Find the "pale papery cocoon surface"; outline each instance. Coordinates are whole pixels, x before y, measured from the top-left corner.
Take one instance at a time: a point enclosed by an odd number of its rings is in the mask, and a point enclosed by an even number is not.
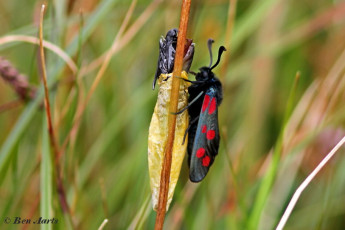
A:
[[[158,81],[159,86],[159,90],[157,102],[155,106],[149,129],[148,152],[148,159],[153,209],[156,210],[158,205],[158,201],[160,188],[160,181],[161,173],[168,133],[168,121],[170,98],[172,82],[172,74],[161,74]],[[187,135],[183,145],[182,145],[185,132],[188,127],[189,118],[187,109],[183,113],[176,115],[176,125],[174,141],[172,153],[172,162],[170,174],[170,180],[167,205],[167,211],[171,202],[180,172],[182,163],[186,152],[188,136]],[[178,111],[180,111],[188,105],[188,89],[189,83],[185,81],[181,80],[179,92]],[[183,71],[180,76],[185,79],[188,79],[185,71]]]

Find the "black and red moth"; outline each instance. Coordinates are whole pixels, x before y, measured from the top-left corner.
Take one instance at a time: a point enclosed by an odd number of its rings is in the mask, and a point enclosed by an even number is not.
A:
[[[184,110],[188,107],[189,117],[189,126],[186,132],[188,132],[188,159],[190,170],[189,178],[193,182],[200,182],[206,175],[215,158],[218,153],[220,139],[218,123],[218,107],[222,101],[222,86],[220,81],[212,71],[219,63],[221,58],[222,53],[226,50],[224,46],[219,47],[217,62],[212,67],[212,52],[211,48],[214,41],[211,39],[208,40],[208,46],[210,54],[210,66],[200,68],[198,73],[189,72],[195,75],[196,81],[188,81],[192,83],[188,88],[189,96],[188,105]]]

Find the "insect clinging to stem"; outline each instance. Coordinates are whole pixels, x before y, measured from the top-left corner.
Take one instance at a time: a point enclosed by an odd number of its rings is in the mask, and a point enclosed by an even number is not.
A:
[[[185,138],[188,132],[188,159],[190,170],[189,178],[193,182],[200,182],[205,177],[214,161],[215,158],[218,153],[220,138],[218,120],[218,107],[221,103],[223,98],[222,89],[222,84],[212,71],[219,63],[223,52],[226,51],[225,46],[220,46],[216,63],[212,67],[212,47],[213,39],[208,39],[208,47],[210,55],[210,63],[208,67],[201,67],[198,73],[189,72],[195,75],[196,82],[184,79],[192,84],[188,88],[189,95],[188,106],[176,113],[179,114],[188,108],[189,116],[189,126],[185,133]]]

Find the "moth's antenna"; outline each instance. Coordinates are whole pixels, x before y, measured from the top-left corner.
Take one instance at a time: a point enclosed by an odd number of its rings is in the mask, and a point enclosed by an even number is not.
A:
[[[212,43],[215,41],[212,39],[208,39],[208,47],[210,56],[210,60],[209,69],[211,66],[213,61],[212,58],[213,60],[212,55]]]
[[[222,53],[227,50],[226,49],[224,46],[221,46],[219,49],[218,53],[218,57],[217,61],[211,68],[211,70],[216,67],[219,63],[221,58]]]

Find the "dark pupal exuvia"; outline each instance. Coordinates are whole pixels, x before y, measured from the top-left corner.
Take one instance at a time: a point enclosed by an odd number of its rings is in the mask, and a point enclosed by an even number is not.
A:
[[[189,126],[186,132],[188,132],[188,160],[190,169],[190,173],[189,177],[192,182],[200,182],[206,175],[215,158],[218,153],[220,138],[218,120],[218,107],[222,101],[222,86],[220,81],[212,71],[219,63],[221,58],[222,53],[226,50],[224,46],[219,47],[217,62],[212,67],[212,51],[211,49],[213,40],[209,39],[208,44],[210,55],[210,66],[200,68],[198,73],[194,73],[196,81],[188,81],[192,83],[188,89],[189,93],[189,103],[187,107],[189,115]],[[179,113],[183,111],[182,109]]]
[[[168,31],[165,38],[161,37],[159,44],[159,54],[157,68],[153,82],[152,88],[154,89],[157,81],[161,74],[167,74],[172,73],[174,66],[175,57],[177,42],[178,30],[175,28]],[[183,66],[183,70],[188,73],[193,60],[194,52],[194,44],[191,39],[187,39],[185,43],[184,52]]]

